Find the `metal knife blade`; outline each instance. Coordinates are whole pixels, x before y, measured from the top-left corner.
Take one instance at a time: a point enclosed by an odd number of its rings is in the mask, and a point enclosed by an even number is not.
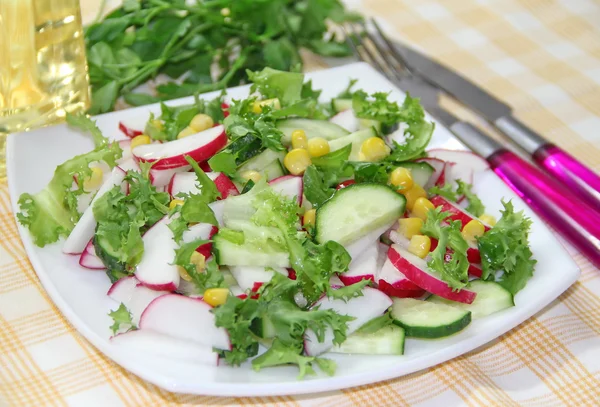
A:
[[[402,56],[406,64],[410,70],[425,78],[430,82],[446,91],[467,106],[477,111],[492,123],[498,119],[510,115],[511,111],[510,107],[467,79],[417,51],[402,44],[397,42],[394,44],[396,49]]]

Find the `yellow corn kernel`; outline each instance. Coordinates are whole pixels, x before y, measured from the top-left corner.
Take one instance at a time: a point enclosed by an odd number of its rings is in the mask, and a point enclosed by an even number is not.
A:
[[[428,211],[434,209],[434,206],[431,201],[424,197],[419,197],[415,202],[410,214],[423,220],[426,220]]]
[[[483,235],[485,231],[485,227],[479,220],[473,219],[466,224],[463,228],[461,233],[466,240],[472,242],[476,240],[476,237],[479,237]]]
[[[102,170],[98,167],[90,167],[92,172],[89,178],[85,179],[83,183],[83,187],[84,191],[89,192],[94,190],[101,186],[103,179],[103,174]]]
[[[192,279],[191,277],[186,270],[186,269],[181,266],[177,266],[177,269],[180,276],[183,280],[188,281],[192,281]]]
[[[297,129],[299,130],[294,130],[291,135],[292,148],[295,149],[307,149],[308,147],[308,142],[306,134],[303,130]]]
[[[303,217],[303,224],[306,225],[314,226],[316,221],[316,209],[311,209],[307,211],[306,211]]]
[[[225,17],[229,16],[231,12],[229,8],[223,8],[220,10],[220,14]]]
[[[398,187],[404,190],[408,190],[412,187],[414,183],[411,172],[409,169],[402,167],[396,167],[390,175],[390,182],[393,186]]]
[[[196,131],[196,132],[200,132],[208,129],[213,127],[214,122],[211,116],[201,113],[194,116],[190,122],[189,127]]]
[[[261,179],[261,175],[259,172],[252,170],[248,170],[241,173],[241,177],[247,180],[251,180],[256,183],[257,182]]]
[[[363,142],[361,146],[360,152],[364,155],[365,161],[376,162],[374,161],[379,161],[386,157],[390,154],[390,149],[381,138],[377,137],[371,137]]]
[[[421,234],[421,229],[424,223],[422,219],[415,217],[408,218],[403,218],[399,219],[398,233],[403,235],[409,239],[416,235]]]
[[[214,307],[221,305],[225,303],[229,294],[229,289],[225,288],[209,288],[204,292],[203,299],[205,302]]]
[[[306,169],[311,163],[311,159],[309,154],[307,150],[303,149],[294,149],[287,153],[284,159],[284,165],[289,172],[293,175],[299,175],[303,174]]]
[[[415,183],[410,189],[406,190],[400,190],[399,192],[403,194],[406,198],[406,208],[410,211],[412,211],[417,199],[422,197],[424,198],[428,197],[426,191],[419,185]]]
[[[279,110],[281,107],[280,102],[278,98],[272,98],[274,99],[269,99],[257,101],[254,102],[253,108],[253,112],[259,115],[262,111],[262,107],[265,106],[270,106],[274,110]]]
[[[198,133],[196,130],[189,126],[187,126],[182,131],[181,130],[177,136],[177,139],[181,139],[195,134]]]
[[[130,146],[131,150],[138,146],[147,144],[151,144],[151,140],[149,136],[145,135],[142,134],[137,136],[132,139]]]
[[[428,236],[422,235],[415,235],[411,237],[408,249],[409,252],[421,258],[425,258],[429,254],[431,246],[431,240]]]
[[[205,256],[200,253],[194,251],[190,259],[190,263],[194,265],[195,265],[196,270],[199,274],[200,273],[204,272],[206,264],[206,260]]]
[[[497,222],[495,217],[492,215],[486,214],[484,214],[479,217],[480,221],[490,226],[494,226],[496,223]]]
[[[164,130],[164,122],[158,119],[154,119],[153,121],[152,119],[152,124],[156,129],[160,130]]]
[[[330,146],[327,140],[323,138],[317,137],[308,140],[308,151],[311,157],[320,157],[329,153],[330,151]]]
[[[175,208],[176,206],[183,205],[184,203],[184,201],[180,199],[173,199],[169,204],[169,209],[171,210]]]

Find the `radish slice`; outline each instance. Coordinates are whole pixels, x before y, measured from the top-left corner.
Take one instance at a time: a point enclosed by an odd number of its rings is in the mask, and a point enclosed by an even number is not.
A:
[[[94,236],[94,232],[97,224],[93,214],[93,205],[98,199],[115,186],[120,185],[125,193],[125,186],[123,183],[126,173],[118,167],[115,167],[108,178],[100,188],[91,202],[89,207],[85,211],[65,241],[63,248],[63,253],[68,254],[81,254],[90,240]]]
[[[332,299],[325,297],[318,301],[313,307],[318,307],[319,310],[326,310],[331,309],[342,315],[346,315],[356,318],[348,322],[347,335],[350,335],[367,322],[381,315],[392,305],[392,301],[388,296],[373,288],[365,287],[362,291],[363,295],[359,297],[351,298],[347,302],[341,299]],[[325,352],[333,346],[334,334],[329,326],[325,331],[324,342],[319,342],[315,333],[310,329],[306,331],[304,341],[306,354],[310,356],[316,356]]]
[[[420,288],[408,290],[403,290],[399,289],[388,283],[384,280],[380,280],[378,284],[378,289],[391,297],[402,298],[419,298],[425,295],[426,291]]]
[[[189,194],[194,193],[199,193],[197,175],[193,172],[181,172],[173,175],[168,185],[167,191],[174,197],[181,193]],[[224,199],[231,195],[234,196],[240,193],[235,185],[225,174],[218,172],[206,172],[206,174],[215,184],[221,195],[220,199]]]
[[[197,162],[206,161],[227,144],[227,137],[225,133],[223,125],[219,125],[206,130],[184,138],[164,143],[147,144],[138,146],[133,149],[133,155],[139,160],[154,163],[153,169],[165,169],[179,167],[189,165],[184,156],[189,156]]]
[[[358,131],[360,128],[360,123],[359,119],[355,115],[353,109],[348,109],[338,113],[329,119],[330,122],[335,124],[345,129],[351,133]]]
[[[143,235],[144,251],[142,258],[136,269],[135,276],[143,285],[154,290],[161,291],[173,291],[177,289],[180,279],[180,275],[176,265],[172,264],[175,256],[175,251],[178,247],[174,239],[173,233],[168,226],[170,219],[165,216],[155,224]]]
[[[142,314],[148,305],[155,299],[170,292],[166,291],[159,291],[153,290],[142,285],[134,276],[131,276],[120,279],[112,285],[107,293],[108,296],[119,303],[123,303],[127,308],[130,311],[134,325],[138,325]]]
[[[399,270],[394,265],[390,259],[388,253],[388,258],[379,272],[378,271],[376,281],[380,290],[391,296],[399,297],[397,293],[401,294],[405,291],[410,290],[417,291],[421,291],[422,289],[410,280]]]
[[[127,119],[123,119],[120,121],[118,126],[120,131],[129,138],[133,138],[139,135],[142,135],[147,123],[149,119],[148,115],[143,114],[141,115],[136,115],[135,117],[131,117]]]
[[[339,275],[339,279],[347,286],[365,280],[375,281],[375,276],[377,272],[377,263],[379,255],[378,244],[375,240],[358,258],[353,259],[350,264],[349,270]]]
[[[197,364],[204,364],[214,366],[218,366],[218,354],[209,346],[186,340],[181,339],[147,330],[137,330],[117,335],[111,338],[111,343],[121,348],[129,354],[134,354],[138,353],[142,358],[150,354],[174,360]]]
[[[469,168],[472,172],[480,172],[489,169],[489,165],[486,160],[470,151],[460,150],[437,149],[427,150],[427,155],[430,157],[439,159],[446,162],[452,162],[457,164],[461,167],[460,172],[465,168]]]
[[[476,293],[465,289],[459,291],[455,291],[435,272],[429,270],[425,261],[403,249],[397,245],[392,245],[388,253],[388,257],[394,266],[416,285],[429,292],[450,300],[470,304],[475,300]]]
[[[380,228],[373,231],[367,234],[355,241],[345,246],[344,246],[346,250],[350,255],[352,259],[357,258],[368,248],[374,243],[378,241],[380,236],[389,229],[393,225],[385,225]]]
[[[124,172],[131,171],[140,172],[141,170],[137,162],[131,157],[130,159],[124,160],[118,164],[118,167],[121,168]]]
[[[224,118],[227,118],[229,115],[229,104],[224,102],[222,103],[221,104],[221,108],[223,112]]]
[[[275,272],[288,277],[288,271],[284,268],[270,268],[250,266],[230,266],[229,269],[241,289],[245,292],[249,290],[256,291],[264,283],[269,282],[272,278]]]
[[[169,169],[156,169],[152,168],[149,173],[149,177],[152,184],[157,187],[165,187],[170,184],[171,179],[178,173],[183,173],[188,174],[188,172],[192,167],[188,165]]]
[[[182,238],[183,243],[188,243],[198,239],[204,239],[208,240],[212,238],[212,236],[218,232],[218,228],[214,226],[209,224],[200,223],[195,225],[190,226],[188,230],[183,233]],[[212,248],[212,243],[207,243],[198,247],[196,251],[203,255],[207,259],[211,256]]]
[[[93,237],[88,243],[84,249],[79,260],[79,264],[83,267],[88,269],[97,270],[106,270],[106,267],[100,258],[96,254],[95,249],[93,243]]]
[[[415,161],[420,162],[424,162],[430,165],[434,168],[434,172],[431,176],[428,181],[423,187],[426,191],[427,190],[435,185],[443,186],[445,182],[445,178],[446,162],[437,158],[422,158]]]
[[[463,228],[469,221],[475,220],[479,219],[456,204],[441,196],[437,195],[431,198],[430,200],[435,207],[441,207],[443,212],[447,212],[450,214],[449,218],[453,220],[461,220]],[[484,225],[485,231],[487,231],[492,227],[482,222]]]
[[[139,326],[143,330],[151,330],[166,335],[181,339],[194,341],[200,344],[224,350],[231,350],[231,345],[227,331],[223,328],[215,327],[215,316],[211,311],[212,307],[200,299],[195,299],[176,294],[168,294],[157,298],[151,302],[141,316]]]
[[[209,208],[212,210],[215,217],[219,226],[221,227],[224,225],[223,220],[224,208],[225,200],[219,200],[208,204]]]
[[[384,137],[384,140],[390,148],[394,148],[396,143],[402,145],[406,143],[406,137],[405,133],[408,127],[405,123],[398,123],[398,129],[389,134]]]
[[[477,264],[471,263],[469,266],[468,273],[472,276],[476,277],[481,278],[482,274],[482,271],[481,264]]]
[[[302,205],[303,189],[303,182],[302,177],[290,175],[279,177],[270,181],[269,184],[274,191],[288,198],[295,198],[300,206]]]
[[[121,148],[123,152],[121,157],[118,161],[117,163],[119,164],[124,161],[131,159],[133,156],[131,150],[131,139],[125,139],[127,140],[122,140],[118,141],[118,143]]]

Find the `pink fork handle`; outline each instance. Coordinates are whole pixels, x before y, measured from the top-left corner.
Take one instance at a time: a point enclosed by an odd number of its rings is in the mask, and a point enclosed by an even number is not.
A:
[[[597,267],[600,268],[600,214],[587,205],[577,201],[572,191],[535,167],[508,150],[502,149],[490,155],[487,159],[495,173],[507,183],[523,200],[584,255]]]
[[[600,213],[600,177],[573,157],[555,145],[549,144],[545,144],[533,153],[532,157],[535,162],[566,185],[570,186],[571,192],[584,200],[593,208]]]

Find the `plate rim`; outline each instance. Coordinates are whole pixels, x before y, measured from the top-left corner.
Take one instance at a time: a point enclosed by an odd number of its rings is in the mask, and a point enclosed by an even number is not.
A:
[[[75,329],[80,334],[105,356],[118,365],[131,372],[142,379],[171,392],[215,396],[277,396],[320,393],[376,383],[405,376],[446,362],[459,356],[476,350],[511,330],[516,329],[532,316],[546,308],[579,279],[581,271],[564,247],[556,237],[552,235],[562,252],[556,255],[566,258],[574,269],[572,275],[562,283],[547,291],[542,300],[524,303],[515,309],[514,324],[503,324],[498,328],[467,338],[459,343],[402,363],[400,368],[388,367],[368,372],[359,372],[344,376],[327,377],[320,375],[315,378],[285,382],[268,383],[210,382],[203,387],[200,381],[197,386],[180,386],[165,374],[147,373],[143,369],[145,363],[111,346],[107,340],[94,332],[82,318],[78,317],[66,300],[62,297],[49,275],[45,272],[43,264],[36,254],[37,247],[33,242],[27,229],[17,221],[18,199],[15,189],[17,183],[13,159],[17,133],[8,135],[6,143],[8,188],[13,214],[20,237],[30,262],[44,289],[54,304]],[[359,62],[305,74],[308,80],[316,72],[343,70],[366,70],[369,74],[380,76],[395,90],[404,93],[384,78],[369,65],[363,62]],[[132,108],[95,116],[93,118],[116,116]],[[169,101],[169,104],[185,103],[194,97],[187,97]],[[534,213],[534,222],[538,222],[548,231],[548,226]],[[158,103],[133,108],[143,110],[159,105]],[[249,85],[227,88],[227,91],[248,88]],[[219,91],[202,95],[210,98]],[[515,194],[513,199],[523,200]],[[36,131],[46,131],[48,127]],[[403,356],[390,356],[398,359]]]

